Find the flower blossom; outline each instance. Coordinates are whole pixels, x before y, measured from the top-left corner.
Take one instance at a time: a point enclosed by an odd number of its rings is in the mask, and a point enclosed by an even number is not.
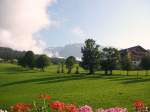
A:
[[[80,107],[79,112],[93,112],[91,107],[87,105]]]
[[[31,111],[29,110],[33,107],[31,105],[23,103],[18,103],[13,106],[11,106],[11,111],[14,112],[26,112]]]
[[[59,101],[56,101],[48,105],[51,107],[52,111],[56,109],[60,112],[62,112],[64,108],[64,103]]]
[[[50,98],[52,97],[47,94],[42,94],[38,97],[41,99],[46,100],[50,100]]]
[[[126,108],[122,108],[116,107],[115,108],[103,109],[97,109],[97,111],[95,112],[128,112]]]
[[[142,110],[144,107],[144,102],[141,100],[137,100],[134,102],[134,106],[136,110]]]
[[[65,110],[68,112],[78,112],[78,108],[73,104],[66,104],[65,106]]]

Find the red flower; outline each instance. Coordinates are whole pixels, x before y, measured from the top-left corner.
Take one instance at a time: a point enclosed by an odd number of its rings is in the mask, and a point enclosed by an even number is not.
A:
[[[134,105],[135,109],[140,110],[144,108],[144,102],[141,100],[136,100],[134,103]]]
[[[63,112],[64,107],[64,103],[59,101],[56,101],[48,105],[51,107],[52,111],[55,109],[56,109],[60,112]]]
[[[14,112],[27,112],[33,107],[31,105],[23,103],[18,103],[13,106],[11,106],[11,111]]]
[[[46,100],[50,100],[50,98],[52,97],[47,94],[42,94],[38,97],[41,99]]]
[[[78,112],[78,108],[73,104],[66,104],[65,107],[66,112]]]

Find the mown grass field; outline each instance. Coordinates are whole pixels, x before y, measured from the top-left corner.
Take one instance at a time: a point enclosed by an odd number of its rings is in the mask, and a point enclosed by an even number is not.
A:
[[[19,66],[8,64],[0,64],[0,108],[7,108],[11,105],[17,102],[23,102],[32,103],[33,100],[37,100],[39,95],[43,93],[47,93],[52,96],[51,101],[58,100],[63,101],[67,103],[74,103],[78,105],[82,105],[86,104],[90,105],[95,108],[102,107],[106,107],[119,106],[128,108],[132,112],[133,106],[133,102],[137,99],[141,99],[150,106],[150,76],[144,76],[144,72],[142,71],[139,72],[139,78],[136,77],[137,72],[135,71],[129,73],[129,76],[121,75],[119,73],[123,74],[126,72],[114,71],[112,76],[106,76],[99,72],[93,75],[87,75],[83,73],[78,75],[76,74],[56,74],[56,66],[51,66],[46,69],[46,72],[42,72],[38,70],[25,70]]]

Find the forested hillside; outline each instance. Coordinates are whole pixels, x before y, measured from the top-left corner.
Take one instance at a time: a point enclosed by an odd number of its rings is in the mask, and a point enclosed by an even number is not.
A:
[[[25,53],[25,51],[20,51],[14,50],[10,48],[4,47],[0,47],[0,58],[7,60],[18,59],[16,58],[22,57]]]

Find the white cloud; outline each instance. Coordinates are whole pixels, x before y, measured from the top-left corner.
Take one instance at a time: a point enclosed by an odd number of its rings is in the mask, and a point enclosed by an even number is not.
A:
[[[76,27],[74,27],[71,31],[75,37],[76,39],[77,37],[76,42],[74,39],[73,42],[74,44],[75,42],[78,43],[84,43],[85,40],[89,38],[91,38],[97,41],[96,37],[95,39],[95,34],[92,34],[92,33],[85,30],[78,26]]]
[[[72,32],[78,36],[83,37],[85,36],[85,34],[83,30],[79,27],[74,27],[76,28],[73,28]]]
[[[52,4],[55,0],[0,0],[0,46],[9,47],[20,50],[32,50],[37,53],[41,53],[42,52],[42,48],[46,45],[45,44],[42,40],[38,40],[37,38],[33,36],[33,34],[48,26],[52,26],[56,23],[54,22],[48,18],[48,9],[47,11],[48,6]]]
[[[73,34],[74,34],[78,37],[84,39],[88,37],[88,35],[84,30],[79,27],[74,27],[72,30]]]
[[[133,22],[130,24],[128,26],[124,31],[125,32],[121,32],[117,34],[118,38],[116,38],[116,39],[111,42],[118,47],[127,48],[127,47],[131,47],[136,45],[140,45],[147,49],[150,49],[150,43],[149,45],[150,39],[150,31],[149,33],[150,25],[150,21],[143,20],[142,22],[140,21],[136,21],[135,23]]]

